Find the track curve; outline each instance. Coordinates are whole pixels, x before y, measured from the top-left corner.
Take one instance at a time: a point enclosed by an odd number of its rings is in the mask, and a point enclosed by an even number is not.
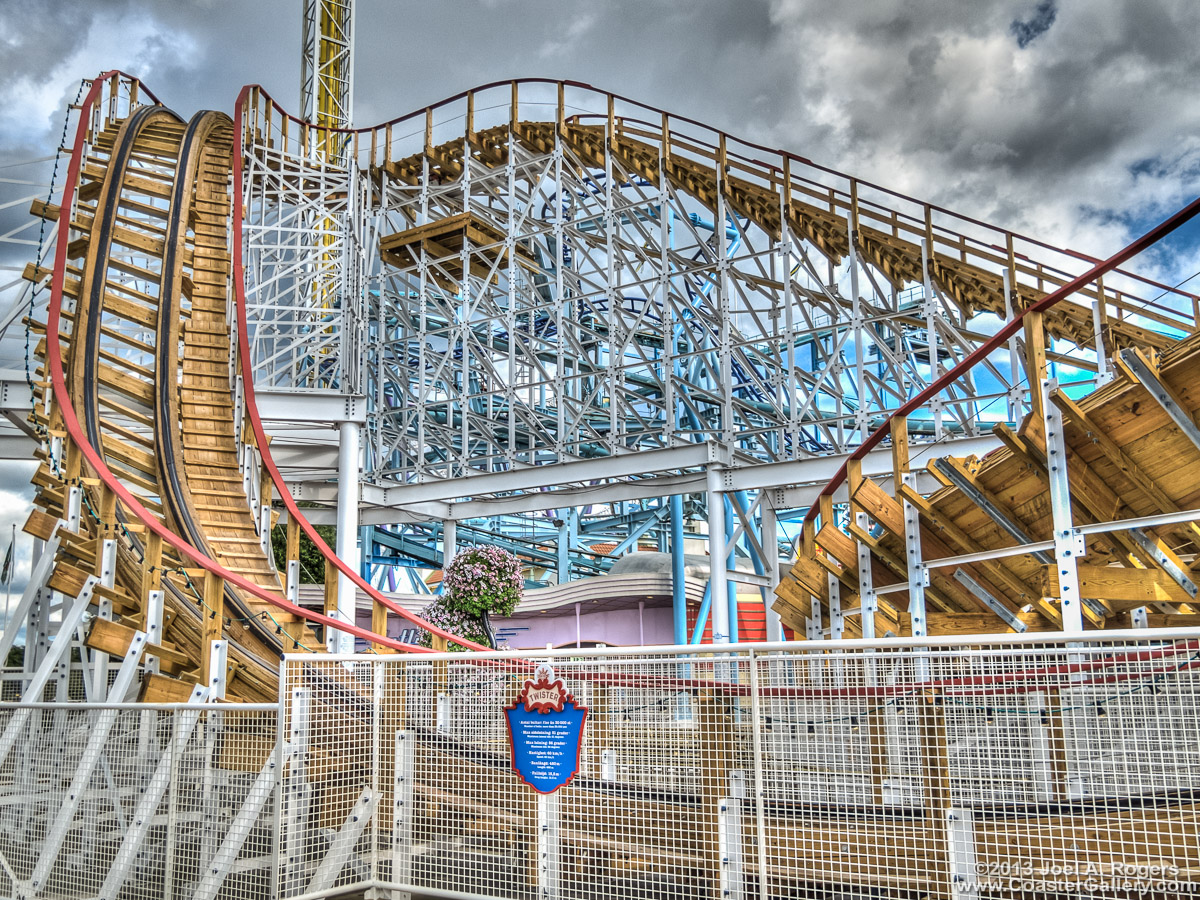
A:
[[[120,564],[109,590],[119,595],[120,618],[143,624],[146,585],[158,585],[166,592],[169,621],[161,649],[180,675],[198,675],[186,661],[201,659],[205,600],[192,579],[206,573],[220,580],[226,619],[217,632],[232,644],[230,694],[245,699],[274,698],[279,658],[284,651],[320,648],[312,625],[335,628],[398,652],[422,649],[302,608],[282,598],[265,531],[271,521],[247,505],[236,420],[252,409],[252,386],[245,384],[246,408],[239,413],[232,381],[240,363],[231,357],[228,286],[229,178],[233,145],[229,118],[220,112],[200,113],[185,125],[178,115],[158,105],[134,107],[123,121],[108,120],[98,133],[91,128],[106,86],[135,83],[112,71],[96,79],[84,102],[60,209],[76,211],[76,227],[85,226],[87,247],[58,242],[46,328],[47,432],[65,438],[52,443],[38,480],[43,486],[38,502],[50,517],[70,520],[72,490],[81,494],[78,533],[80,540],[120,533]],[[402,617],[443,637],[454,638],[380,596],[378,600]],[[61,562],[77,574],[98,565],[93,556],[75,554]],[[274,471],[261,429],[250,453]],[[150,544],[163,548],[161,562],[147,553]],[[76,271],[68,261],[82,255],[84,264]]]

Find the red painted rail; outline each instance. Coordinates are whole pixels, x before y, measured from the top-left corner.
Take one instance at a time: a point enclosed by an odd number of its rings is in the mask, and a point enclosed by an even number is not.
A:
[[[1026,316],[1049,309],[1068,296],[1142,252],[1174,231],[1200,213],[1200,197],[1116,253],[1060,287],[1012,318],[994,335],[966,356],[962,361],[901,406],[851,454],[821,491],[819,497],[830,496],[846,481],[848,462],[862,459],[889,435],[893,420],[908,416],[964,375],[1021,329]],[[812,504],[804,519],[805,525],[814,519],[818,511],[818,504]]]
[[[59,331],[62,313],[68,241],[63,233],[57,242],[47,323],[47,366],[54,398],[60,411],[69,438],[95,473],[120,501],[129,513],[183,557],[242,591],[277,608],[318,624],[400,651],[424,651],[428,649],[401,642],[325,615],[307,610],[225,568],[175,534],[132,495],[108,468],[101,454],[90,443],[78,419],[65,380]],[[486,648],[466,641],[424,621],[375,591],[338,559],[297,511],[267,450],[267,445],[253,400],[252,386],[247,383],[246,393],[256,434],[263,457],[289,509],[322,552],[375,599],[407,620],[437,635],[481,650]],[[101,75],[92,85],[82,104],[60,207],[69,216],[80,174],[91,115],[105,83],[114,78],[134,79],[113,69]],[[237,283],[239,309],[244,311],[244,293],[240,278],[240,230],[238,226],[234,249],[238,254]],[[245,349],[244,314],[239,332],[239,346]],[[238,199],[234,209],[240,211],[240,178],[235,180]],[[235,225],[240,225],[240,216],[234,214]]]

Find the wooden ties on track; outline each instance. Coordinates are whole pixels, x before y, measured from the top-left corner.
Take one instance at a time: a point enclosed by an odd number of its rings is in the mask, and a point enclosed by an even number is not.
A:
[[[719,149],[688,146],[701,160],[686,157],[649,141],[650,133],[619,122],[610,142],[604,125],[521,121],[470,134],[468,141],[474,161],[493,167],[507,163],[509,135],[534,153],[549,154],[559,140],[581,166],[604,169],[606,153],[629,173],[658,186],[663,177],[675,189],[688,194],[714,212],[721,191],[730,209],[750,220],[774,240],[781,236],[780,174],[774,169],[757,170],[751,164],[730,165]],[[931,279],[967,318],[981,312],[991,312],[1006,320],[1009,316],[1001,276],[964,260],[940,249],[933,250],[929,266]],[[794,188],[788,204],[788,226],[792,234],[811,243],[836,266],[849,254],[849,226],[843,211],[836,208],[832,195],[824,199],[810,188]],[[923,258],[919,242],[860,223],[856,228],[857,252],[896,288],[923,281]],[[426,148],[422,153],[383,163],[389,177],[415,187],[424,178],[424,159],[430,160],[431,177],[443,182],[461,176],[464,165],[464,143],[461,139]],[[1095,343],[1095,329],[1091,307],[1066,300],[1045,313],[1046,332],[1084,347]],[[1106,321],[1108,351],[1135,346],[1163,350],[1175,342],[1172,338],[1120,318]],[[1014,290],[1014,311],[1024,309],[1045,297],[1047,292],[1019,283]],[[926,242],[932,245],[932,230],[927,226]],[[734,174],[741,169],[757,181]],[[849,307],[849,299],[835,298]]]
[[[248,454],[240,459],[229,320],[229,233],[232,124],[222,113],[202,113],[187,124],[163,107],[142,107],[95,135],[84,163],[73,227],[84,235],[69,245],[61,334],[66,382],[79,420],[109,469],[146,509],[223,567],[265,588],[278,592],[282,586],[259,528],[272,522],[258,511],[269,506],[270,486]],[[146,599],[153,590],[164,590],[165,626],[161,642],[145,651],[158,658],[161,674],[145,680],[144,699],[186,699],[187,683],[201,679],[209,641],[220,636],[230,640],[229,696],[266,701],[276,697],[279,653],[320,646],[305,620],[238,592],[163,550],[163,542],[121,511],[112,494],[83,468],[80,451],[68,445],[55,460],[45,454],[34,478],[42,511],[32,516],[27,531],[47,538],[56,519],[68,519],[72,489],[83,491],[78,532],[65,532],[50,584],[73,597],[91,573],[101,574],[104,542],[115,541],[115,568],[105,589],[111,609],[93,631],[94,649],[118,654],[147,619]],[[52,405],[47,415],[39,399],[33,417],[54,438],[64,434],[60,411]],[[34,214],[57,219],[61,211],[50,204],[35,204]],[[261,502],[251,509],[248,475]],[[46,358],[43,338],[37,355]]]
[[[852,525],[849,536],[832,525],[829,503],[822,508],[822,527],[806,533],[802,551],[778,589],[775,607],[786,624],[804,634],[815,596],[827,618],[829,574],[841,581],[841,603],[852,608],[857,603],[858,571],[856,538],[869,544],[876,586],[907,582],[905,524],[900,498],[909,500],[918,516],[923,556],[927,561],[1018,546],[1014,530],[1035,543],[1053,538],[1046,442],[1039,420],[1030,415],[1018,430],[999,423],[993,430],[1004,446],[983,457],[933,459],[927,469],[945,486],[926,498],[904,485],[896,498],[857,471],[851,471],[846,482],[854,509],[866,512],[878,528],[874,536]],[[1119,377],[1078,401],[1061,389],[1049,395],[1062,417],[1074,523],[1080,525],[1169,514],[1200,507],[1200,429],[1185,427],[1200,414],[1200,336],[1192,336],[1160,356],[1130,349],[1117,358]],[[1200,527],[1192,520],[1162,525],[1087,535],[1086,554],[1077,561],[1085,628],[1178,627],[1200,624],[1195,588],[1200,582]],[[1055,631],[1062,627],[1056,566],[1029,553],[929,570],[927,625],[931,635],[972,634],[1014,630],[1009,623],[1018,618],[1027,630]],[[901,594],[881,599],[875,632],[912,633]],[[1008,611],[1006,618],[989,608],[955,573],[964,573]],[[1172,418],[1168,403],[1179,413],[1185,428]]]

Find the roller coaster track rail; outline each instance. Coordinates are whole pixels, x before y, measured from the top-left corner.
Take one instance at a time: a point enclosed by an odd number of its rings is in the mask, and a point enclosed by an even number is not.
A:
[[[341,631],[397,651],[421,651],[426,649],[394,640],[358,626],[305,609],[220,564],[206,552],[178,534],[153,513],[114,474],[78,416],[66,374],[60,337],[69,241],[61,238],[56,245],[52,289],[47,316],[47,372],[60,423],[69,440],[105,487],[115,495],[125,512],[179,555],[245,595],[314,624]],[[335,555],[293,502],[266,448],[268,443],[253,400],[253,386],[245,382],[245,412],[255,439],[253,447],[292,516],[317,547],[320,553],[374,600],[397,615],[439,637],[450,639],[478,649],[483,649],[420,619],[377,591]],[[124,73],[110,70],[94,81],[81,105],[75,139],[60,206],[65,212],[73,209],[80,180],[84,153],[93,125],[103,117],[103,101],[107,98],[109,113],[104,121],[115,118],[120,88],[127,83],[135,100],[139,83]],[[235,278],[237,310],[244,310],[244,295],[239,279]],[[235,327],[244,359],[246,338],[244,329]],[[235,195],[240,198],[239,181],[235,179]],[[157,104],[157,98],[147,90],[144,94]],[[245,321],[241,311],[239,321]]]

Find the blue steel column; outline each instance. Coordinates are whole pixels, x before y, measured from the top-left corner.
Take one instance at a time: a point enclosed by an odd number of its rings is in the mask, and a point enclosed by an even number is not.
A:
[[[671,518],[671,532],[670,545],[672,569],[673,611],[673,629],[674,643],[679,646],[687,642],[684,535],[683,520],[683,495],[674,495],[670,498]]]
[[[570,559],[569,555],[570,545],[570,521],[572,511],[567,511],[560,521],[562,523],[558,526],[557,555],[556,568],[558,583],[563,584],[569,580],[569,573]]]

